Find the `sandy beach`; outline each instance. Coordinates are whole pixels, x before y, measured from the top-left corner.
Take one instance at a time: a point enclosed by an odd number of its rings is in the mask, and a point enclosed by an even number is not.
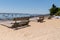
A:
[[[2,25],[0,25],[0,40],[60,40],[60,19],[54,19],[48,20],[50,19],[45,19],[43,23],[40,23],[36,21],[32,21],[28,24],[31,26],[23,28],[18,30],[11,29]],[[9,25],[8,22],[0,22],[0,24],[3,23],[7,25]]]

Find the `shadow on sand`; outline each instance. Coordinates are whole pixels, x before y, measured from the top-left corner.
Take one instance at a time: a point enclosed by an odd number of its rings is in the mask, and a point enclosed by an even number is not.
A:
[[[28,27],[30,27],[30,25],[21,26],[19,27],[13,28],[3,24],[0,24],[1,25],[12,29],[17,30],[22,29]]]

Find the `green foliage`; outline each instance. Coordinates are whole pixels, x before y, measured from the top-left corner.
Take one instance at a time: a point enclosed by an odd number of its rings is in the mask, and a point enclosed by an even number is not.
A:
[[[54,15],[59,16],[60,16],[60,11],[59,11]]]
[[[60,8],[58,8],[58,11],[60,11]]]
[[[51,16],[58,12],[58,9],[60,10],[59,8],[57,8],[53,3],[52,8],[50,8],[50,14]]]

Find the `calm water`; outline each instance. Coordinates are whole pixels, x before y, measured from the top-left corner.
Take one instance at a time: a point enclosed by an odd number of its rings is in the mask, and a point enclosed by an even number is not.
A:
[[[0,20],[3,19],[11,19],[17,17],[27,17],[32,16],[32,14],[28,14],[18,13],[0,13]]]
[[[0,13],[0,20],[3,19],[11,19],[17,17],[24,17],[35,16],[40,14],[30,14],[24,13],[26,14],[20,13]]]

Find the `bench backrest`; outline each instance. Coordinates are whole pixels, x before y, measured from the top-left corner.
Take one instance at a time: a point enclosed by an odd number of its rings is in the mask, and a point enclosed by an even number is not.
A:
[[[23,17],[19,18],[15,18],[12,20],[17,21],[18,21],[21,20],[19,21],[24,20],[29,20],[29,17]]]
[[[40,16],[42,17],[39,17],[39,19],[44,19],[44,16]]]

